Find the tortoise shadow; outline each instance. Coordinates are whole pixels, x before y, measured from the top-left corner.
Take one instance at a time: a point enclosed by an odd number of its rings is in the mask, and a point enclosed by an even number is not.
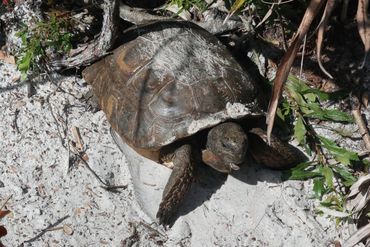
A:
[[[221,173],[203,164],[197,166],[196,173],[195,181],[186,195],[176,214],[172,219],[173,223],[178,217],[186,215],[204,204],[205,201],[209,200],[216,191],[220,189],[222,185],[226,182],[227,178],[227,174]]]
[[[241,165],[239,170],[234,172],[231,174],[223,174],[203,164],[197,169],[197,177],[189,192],[186,195],[183,202],[180,206],[177,212],[170,221],[171,227],[180,216],[184,216],[201,206],[213,196],[227,181],[227,176],[231,176],[236,179],[250,185],[255,185],[259,182],[265,182],[276,184],[283,182],[282,177],[282,171],[269,169],[257,164],[249,158],[247,161]]]
[[[195,152],[194,157],[196,160],[195,181],[181,204],[180,204],[176,214],[170,219],[169,223],[171,227],[179,217],[186,215],[203,205],[207,201],[211,199],[214,194],[216,194],[219,189],[227,183],[228,175],[248,185],[256,185],[260,182],[265,182],[276,185],[281,184],[284,180],[282,175],[284,171],[293,167],[299,163],[305,161],[307,158],[299,149],[291,145],[289,145],[294,152],[297,158],[294,164],[295,165],[287,166],[285,170],[272,167],[271,168],[257,163],[248,151],[245,161],[240,165],[240,169],[229,174],[225,174],[217,171],[202,162],[200,153]],[[193,143],[193,147],[199,151],[204,147],[207,134],[207,130],[199,132],[197,145]],[[245,119],[240,121],[240,124],[246,127],[246,132],[249,127],[256,125],[261,125],[261,118],[254,118],[249,121]],[[260,141],[258,142],[254,139],[250,139],[252,145],[257,145],[261,147],[269,146],[264,142],[256,138]],[[272,152],[269,149],[265,150],[262,147],[263,151],[258,155],[264,155],[264,152]]]
[[[282,171],[280,170],[275,170],[265,167],[262,165],[258,164],[254,161],[252,159],[248,159],[247,161],[242,164],[239,171],[232,174],[230,175],[239,180],[243,182],[244,183],[251,185],[255,185],[259,182],[265,182],[277,184],[283,182],[282,178]]]

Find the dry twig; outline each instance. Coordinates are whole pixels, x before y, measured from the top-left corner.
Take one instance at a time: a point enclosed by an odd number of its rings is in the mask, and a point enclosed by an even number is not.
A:
[[[311,0],[311,1],[305,13],[297,32],[294,37],[292,42],[290,46],[285,54],[282,59],[274,81],[273,89],[267,113],[266,121],[267,125],[267,136],[268,142],[270,142],[270,138],[280,97],[282,93],[284,83],[286,80],[295,58],[301,43],[302,42],[310,27],[313,20],[318,13],[322,6],[325,1],[317,0]]]
[[[365,144],[365,146],[368,152],[370,152],[370,134],[366,124],[362,116],[361,111],[361,105],[358,97],[356,96],[352,96],[351,99],[352,113],[355,120],[359,128],[359,131],[363,140]]]
[[[362,65],[360,66],[362,67],[364,66],[366,61],[367,55],[369,53],[370,49],[370,22],[367,14],[369,5],[369,0],[358,0],[358,7],[356,16],[359,34],[364,45],[364,53],[365,53]]]
[[[8,201],[10,200],[13,195],[8,196],[7,198],[1,206],[0,209],[0,211],[4,208]]]
[[[127,185],[112,185],[107,182],[102,180],[96,173],[89,165],[82,155],[72,143],[70,143],[70,147],[72,151],[72,152],[85,166],[93,175],[102,185],[101,187],[106,190],[111,191],[113,191],[117,189],[126,189],[127,187]]]
[[[320,23],[317,36],[317,49],[316,53],[319,67],[329,78],[333,79],[333,77],[324,67],[322,63],[321,57],[322,45],[324,37],[325,30],[332,12],[335,6],[336,1],[334,0],[328,0],[326,4],[324,12],[321,20]]]

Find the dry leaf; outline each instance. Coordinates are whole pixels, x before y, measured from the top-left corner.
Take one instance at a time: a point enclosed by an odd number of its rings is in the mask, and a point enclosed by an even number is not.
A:
[[[67,235],[72,235],[74,231],[73,232],[73,228],[69,225],[64,225],[63,228],[63,232]]]
[[[281,4],[282,0],[278,0],[278,2],[277,3],[273,3],[270,8],[265,15],[261,21],[257,24],[255,28],[256,28],[256,29],[266,21],[271,15],[272,14],[275,7],[277,5]]]
[[[317,15],[325,1],[317,0],[311,0],[311,1],[306,11],[296,34],[293,39],[292,43],[283,57],[277,72],[274,82],[272,94],[268,108],[266,121],[267,125],[267,139],[270,144],[270,138],[273,126],[278,103],[282,93],[283,86],[287,78],[298,50],[303,39],[307,33],[315,16]]]
[[[365,51],[364,60],[362,66],[365,64],[367,55],[370,49],[370,22],[367,15],[367,12],[369,4],[369,0],[358,0],[358,7],[356,16],[359,34],[364,45]]]
[[[342,247],[341,243],[337,240],[335,240],[333,241],[334,247]]]
[[[6,63],[11,64],[15,64],[15,60],[14,56],[11,56],[6,53],[5,52],[0,50],[0,61],[4,61]]]
[[[333,78],[329,72],[323,67],[321,59],[322,44],[324,36],[325,30],[327,26],[328,21],[334,8],[336,1],[337,0],[327,0],[326,6],[321,20],[320,22],[317,39],[317,58],[320,69],[330,78],[333,79]]]
[[[12,211],[6,210],[1,210],[0,213],[0,219],[3,218],[11,212]]]
[[[370,174],[367,175],[363,176],[362,176],[351,186],[349,196],[348,194],[348,198],[352,197],[359,193],[361,189],[362,188],[366,185],[370,185]]]
[[[365,239],[370,237],[370,224],[367,224],[367,225],[361,228],[357,231],[348,239],[346,241],[342,246],[345,247],[351,247],[355,245],[361,241]]]
[[[76,144],[76,147],[80,153],[81,152],[83,151],[83,144],[81,136],[78,128],[74,126],[72,126],[71,130]]]
[[[237,10],[238,10],[243,6],[246,1],[247,0],[236,0],[231,7],[229,13],[226,17],[224,21],[223,22],[224,25],[232,15],[233,16]]]
[[[0,238],[6,235],[7,235],[7,231],[5,227],[4,226],[0,226]]]
[[[359,212],[365,208],[370,199],[370,193],[369,195],[370,190],[370,186],[364,194],[362,193],[361,193],[357,195],[361,195],[360,199],[357,205],[354,206],[356,206],[353,210],[353,212]]]
[[[86,161],[90,160],[89,159],[88,155],[85,153],[82,155],[82,159]]]
[[[369,103],[369,96],[368,92],[364,92],[362,95],[361,100],[361,102],[365,108],[367,108]]]
[[[346,208],[350,211],[355,212],[359,212],[363,210],[367,205],[370,200],[370,175],[365,175],[367,176],[362,176],[351,186],[349,195],[347,197]]]

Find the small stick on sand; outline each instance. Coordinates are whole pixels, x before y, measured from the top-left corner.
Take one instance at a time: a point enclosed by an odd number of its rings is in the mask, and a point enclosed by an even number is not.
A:
[[[103,186],[100,186],[104,189],[109,191],[113,191],[117,189],[126,189],[127,187],[127,185],[112,185],[101,179],[96,173],[89,165],[85,159],[83,158],[81,154],[77,149],[72,143],[70,143],[70,147],[72,152],[85,166],[94,176]]]
[[[7,203],[11,198],[13,195],[12,195],[8,196],[8,197],[1,206],[0,209],[0,211],[4,208]]]
[[[82,152],[83,150],[83,144],[79,130],[77,127],[73,126],[71,129],[71,131],[75,141],[76,141],[76,147],[79,152]]]

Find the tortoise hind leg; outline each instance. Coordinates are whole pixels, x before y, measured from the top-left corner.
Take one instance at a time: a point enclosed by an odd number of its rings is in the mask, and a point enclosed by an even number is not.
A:
[[[251,144],[249,148],[249,151],[253,157],[258,163],[266,166],[273,169],[287,169],[292,167],[306,160],[306,156],[298,149],[291,145],[282,141],[275,136],[271,135],[271,142],[269,146],[267,143],[267,135],[265,131],[259,128],[255,128],[250,130],[248,134],[249,140]]]
[[[177,210],[180,203],[189,189],[192,183],[193,177],[194,165],[192,160],[191,151],[191,147],[188,143],[178,148],[174,153],[173,158],[173,162],[174,166],[171,174],[163,192],[162,201],[160,205],[156,216],[160,224],[167,224],[171,217],[175,212]]]

